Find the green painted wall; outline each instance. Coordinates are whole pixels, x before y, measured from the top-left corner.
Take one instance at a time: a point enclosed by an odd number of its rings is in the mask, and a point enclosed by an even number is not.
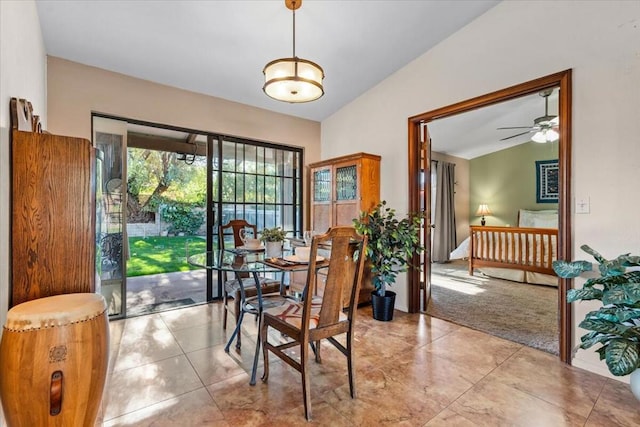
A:
[[[470,182],[470,225],[480,225],[480,218],[474,215],[480,203],[488,203],[493,215],[486,217],[486,225],[501,226],[506,225],[517,226],[517,214],[519,209],[530,209],[534,210],[549,209],[557,209],[558,205],[553,203],[536,203],[536,179],[535,160],[550,160],[558,158],[558,143],[541,144],[533,142],[530,142],[496,152],[470,160],[470,170],[469,174]]]

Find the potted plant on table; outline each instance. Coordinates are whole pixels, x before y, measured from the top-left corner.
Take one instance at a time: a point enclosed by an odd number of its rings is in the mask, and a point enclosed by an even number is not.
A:
[[[612,260],[608,260],[588,246],[584,244],[581,249],[594,257],[599,264],[600,276],[587,279],[582,288],[568,290],[566,300],[570,303],[581,300],[599,300],[603,305],[596,310],[587,313],[579,326],[584,329],[591,331],[581,337],[580,348],[587,349],[597,344],[601,345],[597,350],[601,360],[605,360],[609,371],[615,376],[631,375],[631,387],[636,398],[640,399],[640,329],[640,271],[627,271],[628,267],[640,266],[640,257],[627,254],[621,255]],[[560,278],[574,278],[593,268],[589,261],[554,261],[553,268]]]
[[[374,289],[372,293],[372,301],[373,315],[376,320],[392,320],[396,292],[386,290],[387,286],[394,284],[398,274],[405,272],[412,268],[420,268],[411,264],[411,259],[414,254],[423,251],[424,247],[420,242],[420,232],[422,216],[418,213],[411,213],[401,219],[397,218],[395,209],[386,206],[386,201],[382,201],[370,211],[362,211],[358,218],[354,220],[354,226],[359,233],[369,236],[366,251]]]
[[[266,256],[270,258],[278,257],[282,256],[282,250],[283,244],[286,234],[286,232],[279,227],[272,228],[265,228],[261,231],[260,236],[260,240],[265,243],[266,252]]]

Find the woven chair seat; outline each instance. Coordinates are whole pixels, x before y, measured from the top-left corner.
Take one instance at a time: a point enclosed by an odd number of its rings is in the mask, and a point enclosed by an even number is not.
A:
[[[290,300],[285,303],[285,304],[267,309],[265,312],[299,329],[300,329],[302,325],[303,303]],[[311,304],[310,321],[309,328],[314,329],[318,326],[320,315],[320,310],[322,306],[322,297],[318,296],[313,296]],[[349,319],[346,314],[340,311],[338,321],[345,321]]]

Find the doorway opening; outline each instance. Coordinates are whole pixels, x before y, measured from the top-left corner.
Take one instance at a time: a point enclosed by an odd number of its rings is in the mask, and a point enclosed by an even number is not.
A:
[[[495,92],[425,113],[409,118],[409,190],[410,210],[418,210],[422,206],[426,207],[423,235],[424,241],[431,241],[430,204],[430,174],[432,155],[429,124],[435,121],[533,94],[552,88],[558,88],[558,166],[557,170],[558,214],[558,230],[557,259],[571,260],[571,248],[570,170],[571,162],[571,69]],[[419,272],[412,272],[409,276],[410,293],[409,298],[410,311],[425,311],[431,296],[431,255],[428,250],[422,257],[415,256],[414,262],[419,263],[425,268],[424,280],[421,284]],[[569,363],[571,356],[571,340],[570,307],[566,302],[566,291],[570,286],[570,281],[559,278],[557,292],[559,320],[559,355],[561,360]],[[420,172],[424,170],[425,184],[421,187]],[[505,126],[501,124],[494,127]]]

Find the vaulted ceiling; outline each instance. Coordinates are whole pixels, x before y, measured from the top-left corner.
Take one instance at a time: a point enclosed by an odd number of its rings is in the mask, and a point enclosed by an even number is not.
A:
[[[303,118],[321,121],[497,4],[497,0],[432,0],[305,0],[296,14],[296,52],[299,57],[315,61],[325,69],[325,95],[317,101],[304,104],[290,104],[272,100],[263,93],[263,66],[271,60],[292,55],[292,15],[283,0],[214,0],[204,1],[148,0],[108,1],[86,0],[38,0],[37,5],[47,54],[143,79]]]

